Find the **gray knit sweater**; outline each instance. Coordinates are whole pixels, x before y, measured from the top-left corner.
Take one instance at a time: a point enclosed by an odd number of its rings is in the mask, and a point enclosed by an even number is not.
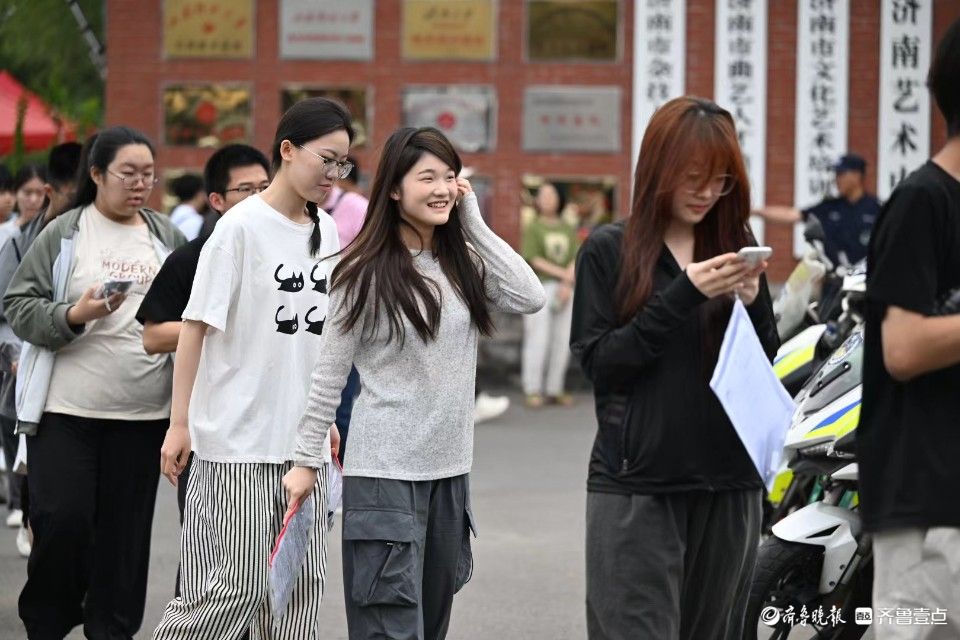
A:
[[[352,363],[358,368],[362,389],[352,414],[344,474],[415,481],[439,479],[469,473],[473,457],[473,413],[478,333],[468,309],[444,275],[433,255],[425,251],[414,256],[417,269],[439,285],[442,296],[441,321],[436,339],[425,343],[404,317],[405,341],[387,341],[387,321],[382,316],[378,335],[371,336],[359,322],[347,333],[343,329],[345,311],[343,286],[331,291],[328,324],[324,331],[321,353],[312,377],[306,409],[299,426],[299,435],[294,463],[315,468],[322,466],[321,448],[333,419]],[[475,195],[470,193],[461,202],[461,220],[467,240],[474,246],[485,266],[485,290],[492,309],[514,313],[534,313],[546,303],[542,283],[524,260],[484,224]],[[365,322],[371,323],[372,314],[366,313]]]

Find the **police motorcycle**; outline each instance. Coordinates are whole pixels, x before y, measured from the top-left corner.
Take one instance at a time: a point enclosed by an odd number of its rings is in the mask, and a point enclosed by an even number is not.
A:
[[[839,315],[825,323],[810,328],[805,331],[818,330],[817,341],[802,351],[792,350],[790,342],[782,346],[774,362],[774,371],[796,399],[803,385],[794,388],[785,372],[796,370],[785,367],[791,357],[798,359],[802,357],[809,363],[804,368],[817,367],[853,333],[864,322],[866,287],[866,265],[864,260],[848,269],[842,279],[836,301]],[[766,511],[764,515],[764,531],[768,532],[771,525],[807,503],[815,478],[811,476],[796,473],[786,464],[786,458],[778,472],[767,498]],[[808,373],[804,383],[813,375],[815,369]]]
[[[872,550],[869,537],[864,535],[858,510],[858,472],[853,447],[859,417],[862,387],[863,331],[860,323],[803,387],[796,398],[798,405],[787,434],[784,455],[790,469],[797,478],[809,478],[811,482],[795,483],[806,504],[772,525],[772,533],[760,547],[746,615],[746,637],[753,637],[759,624],[773,629],[772,638],[859,638],[868,627],[854,625],[855,608],[869,605],[872,580]]]
[[[804,505],[773,524],[771,534],[761,545],[746,614],[746,638],[755,633],[759,622],[774,629],[770,638],[812,637],[835,639],[860,638],[869,627],[855,624],[856,608],[870,606],[873,575],[872,542],[863,531],[859,511],[858,465],[855,454],[855,438],[860,416],[862,395],[862,368],[864,345],[862,313],[856,311],[865,298],[865,275],[858,268],[845,279],[843,289],[859,296],[846,296],[841,321],[856,323],[848,336],[796,395],[797,407],[785,440],[784,457],[799,495],[809,496]],[[960,288],[947,293],[934,307],[932,315],[960,315]],[[809,478],[813,481],[802,485],[797,478]]]
[[[804,227],[804,236],[808,249],[789,277],[773,304],[778,331],[782,344],[774,361],[774,370],[791,396],[795,396],[826,355],[835,349],[848,334],[832,330],[838,328],[830,323],[836,321],[841,312],[844,290],[840,283],[854,270],[842,255],[841,264],[835,265],[825,253],[825,234],[817,217],[810,215]],[[827,299],[816,300],[816,292],[822,283],[822,290],[827,292]]]

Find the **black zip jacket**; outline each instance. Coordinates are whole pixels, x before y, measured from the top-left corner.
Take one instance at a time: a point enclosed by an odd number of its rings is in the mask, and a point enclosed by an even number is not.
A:
[[[616,295],[624,222],[599,227],[582,246],[577,259],[571,349],[594,388],[598,429],[589,466],[588,491],[611,493],[642,494],[697,490],[761,489],[762,481],[731,423],[709,385],[709,375],[716,365],[716,355],[710,356],[712,362],[703,362],[699,306],[706,300],[681,269],[665,245],[655,268],[652,296],[638,314],[623,326],[617,319]],[[766,352],[772,360],[779,344],[767,281],[761,277],[760,293],[748,311]]]

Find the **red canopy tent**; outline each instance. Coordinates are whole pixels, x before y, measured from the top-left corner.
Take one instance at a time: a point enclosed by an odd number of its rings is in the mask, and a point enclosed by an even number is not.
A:
[[[39,98],[27,90],[4,69],[0,74],[0,155],[6,155],[13,149],[14,135],[17,123],[18,103],[23,95],[27,104],[23,125],[23,136],[26,151],[42,150],[58,142],[75,139],[75,129],[72,123],[54,116],[47,105]]]

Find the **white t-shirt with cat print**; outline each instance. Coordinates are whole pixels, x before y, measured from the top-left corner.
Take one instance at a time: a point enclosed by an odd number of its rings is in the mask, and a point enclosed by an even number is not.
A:
[[[338,231],[330,215],[319,212],[322,246],[313,258],[308,245],[314,223],[296,224],[254,194],[235,206],[220,220],[201,253],[189,302],[183,314],[184,320],[197,320],[209,325],[190,402],[189,421],[193,449],[200,458],[213,462],[282,463],[291,459],[297,436],[297,426],[304,410],[312,372],[318,356],[329,301],[327,293],[335,259],[328,258],[339,251]],[[324,460],[329,460],[329,446],[327,442]]]

